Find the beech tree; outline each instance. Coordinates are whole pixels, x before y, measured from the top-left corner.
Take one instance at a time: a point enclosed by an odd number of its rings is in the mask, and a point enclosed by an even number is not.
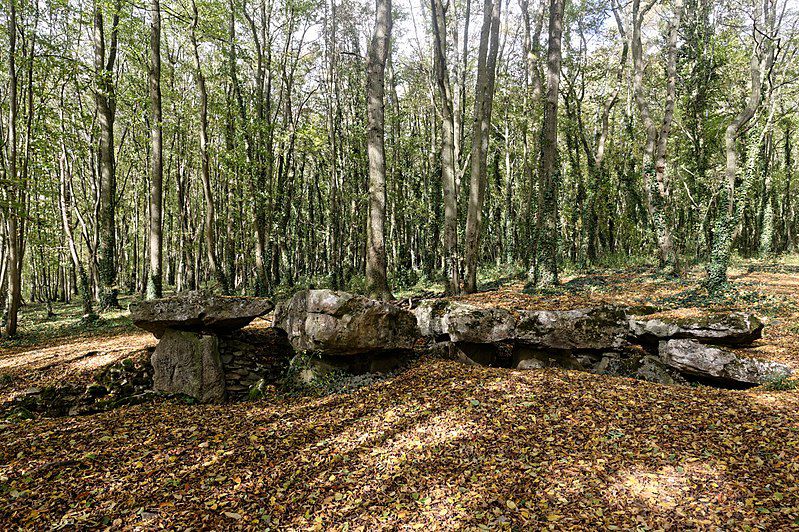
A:
[[[777,4],[775,0],[768,0],[764,2],[754,2],[751,31],[751,47],[749,67],[749,93],[746,103],[729,123],[725,131],[725,164],[724,179],[720,191],[720,212],[716,221],[714,240],[707,276],[708,288],[713,292],[719,292],[727,286],[727,271],[729,264],[733,237],[739,223],[749,190],[753,182],[757,159],[757,152],[765,136],[766,128],[761,129],[755,128],[750,138],[747,156],[747,163],[742,185],[736,194],[736,184],[739,178],[738,151],[739,138],[744,128],[751,122],[762,105],[764,88],[774,64],[774,44],[777,39]]]
[[[442,0],[431,0],[431,15],[434,40],[434,66],[438,90],[441,119],[441,144],[440,157],[444,210],[444,269],[446,277],[446,293],[455,294],[460,293],[460,274],[458,260],[458,216],[456,186],[456,178],[457,166],[455,146],[456,125],[452,91],[447,60],[447,35],[446,12]]]
[[[151,162],[149,220],[149,272],[147,284],[147,297],[152,299],[161,297],[163,280],[162,272],[163,190],[163,153],[162,130],[161,77],[161,9],[159,0],[151,0],[150,7],[151,26],[150,43],[150,60],[149,79],[151,146]]]
[[[491,118],[495,88],[496,62],[499,45],[499,31],[501,7],[501,0],[485,0],[477,67],[472,134],[472,148],[470,160],[470,174],[465,237],[465,271],[464,288],[467,293],[477,291],[477,271],[480,249],[480,237],[486,181],[486,174]]]
[[[95,0],[93,19],[94,23],[93,32],[95,91],[95,105],[100,126],[99,151],[99,241],[98,254],[100,281],[102,285],[101,306],[105,308],[118,308],[118,302],[116,246],[116,198],[117,194],[114,131],[116,111],[116,99],[114,83],[114,71],[118,50],[119,28],[121,2],[117,0],[112,8],[110,35],[106,40],[105,16],[102,5]]]

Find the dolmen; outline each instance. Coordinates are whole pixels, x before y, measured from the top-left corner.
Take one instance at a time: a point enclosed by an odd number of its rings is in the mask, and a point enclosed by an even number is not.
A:
[[[448,346],[452,356],[466,363],[522,369],[530,369],[554,366],[627,376],[668,384],[694,380],[720,386],[745,388],[789,376],[792,372],[787,366],[742,355],[730,348],[747,347],[762,336],[764,322],[753,314],[740,312],[710,314],[702,317],[676,318],[651,318],[651,309],[627,308],[607,305],[594,308],[570,310],[527,310],[477,306],[460,300],[424,300],[414,311],[422,335],[435,344]]]
[[[223,402],[230,391],[234,394],[244,392],[260,378],[265,365],[259,359],[257,342],[246,341],[239,330],[272,310],[274,306],[270,300],[264,298],[211,295],[203,292],[187,292],[175,296],[133,304],[130,308],[132,321],[137,326],[154,334],[160,340],[151,358],[153,369],[153,387],[157,392],[190,396],[201,402]],[[267,331],[266,335],[272,348],[286,344],[285,335],[276,331]]]
[[[552,366],[641,379],[666,384],[697,382],[723,387],[744,388],[791,376],[790,367],[746,355],[745,349],[762,336],[764,322],[753,313],[733,312],[681,318],[655,314],[656,309],[606,305],[574,310],[534,310],[487,307],[460,300],[438,299],[423,300],[414,309],[341,291],[314,289],[299,291],[275,307],[268,298],[230,297],[191,292],[130,306],[133,323],[152,333],[160,340],[152,356],[154,390],[164,393],[188,395],[202,402],[216,402],[248,394],[256,386],[285,374],[306,383],[338,370],[352,375],[389,372],[401,366],[415,352],[426,351],[471,364],[527,370]],[[273,327],[240,329],[274,310]]]

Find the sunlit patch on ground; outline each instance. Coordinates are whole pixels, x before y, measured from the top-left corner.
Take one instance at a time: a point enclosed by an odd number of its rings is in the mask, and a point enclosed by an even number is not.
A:
[[[623,502],[631,498],[638,499],[652,511],[664,514],[675,510],[691,502],[709,505],[717,503],[726,497],[720,485],[724,481],[721,475],[706,464],[687,463],[677,466],[667,466],[655,471],[638,469],[618,474],[615,482],[610,488],[610,494]],[[694,493],[696,482],[701,482],[706,489],[696,500]]]

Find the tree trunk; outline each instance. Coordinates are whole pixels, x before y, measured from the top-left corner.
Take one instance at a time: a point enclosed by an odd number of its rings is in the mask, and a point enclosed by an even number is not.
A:
[[[557,136],[557,118],[560,75],[562,26],[564,6],[564,0],[551,0],[549,19],[547,63],[547,85],[541,139],[539,178],[538,205],[536,216],[536,239],[537,259],[534,266],[533,282],[538,287],[558,284],[558,246],[559,234],[558,211],[558,192],[559,178]]]
[[[447,63],[446,37],[447,33],[446,16],[442,0],[432,0],[431,11],[433,25],[435,70],[441,105],[442,131],[441,150],[441,174],[444,209],[444,258],[446,281],[445,290],[447,294],[458,294],[460,290],[460,282],[457,237],[457,223],[456,166],[454,140],[456,134],[453,107],[453,98]]]
[[[643,158],[644,183],[647,189],[648,205],[658,247],[661,267],[667,268],[671,274],[678,274],[680,270],[679,262],[673,242],[673,231],[668,214],[670,195],[666,172],[666,150],[673,117],[675,98],[677,39],[682,8],[682,0],[676,0],[673,7],[674,13],[669,22],[668,28],[666,97],[663,119],[659,129],[652,118],[650,108],[644,94],[643,81],[644,74],[642,32],[643,19],[655,3],[650,3],[641,10],[640,0],[633,0],[632,7],[633,30],[632,37],[633,72],[633,89],[636,102],[642,117],[647,138]]]
[[[66,134],[63,128],[64,121],[63,112],[63,96],[62,99],[61,115],[62,131],[62,148],[59,160],[60,179],[59,196],[59,205],[61,213],[62,224],[73,266],[77,274],[77,288],[83,309],[83,319],[89,321],[96,318],[92,303],[92,295],[87,274],[79,255],[73,233],[71,212],[72,208],[71,187],[71,171],[68,158],[65,138]]]
[[[393,299],[387,283],[385,237],[386,173],[384,127],[384,87],[385,70],[392,25],[391,0],[376,0],[376,8],[374,33],[369,47],[367,65],[367,139],[369,166],[369,208],[367,226],[366,282],[368,295],[381,299]]]
[[[753,19],[753,46],[750,62],[750,92],[746,105],[728,125],[725,131],[725,149],[726,161],[724,181],[719,196],[720,211],[716,223],[710,261],[708,266],[706,283],[709,291],[715,294],[724,291],[728,285],[727,273],[732,249],[734,234],[740,220],[754,169],[749,167],[756,154],[752,153],[760,139],[750,143],[749,150],[748,167],[744,179],[741,193],[736,196],[735,186],[738,173],[738,141],[742,130],[754,117],[762,102],[764,77],[770,70],[774,58],[772,44],[772,39],[775,35],[775,8],[773,0],[768,0],[762,4],[757,2]]]
[[[255,293],[258,297],[267,295],[269,288],[266,265],[266,248],[267,232],[264,199],[267,195],[266,184],[266,173],[268,168],[263,159],[263,155],[258,152],[262,147],[262,133],[266,120],[264,99],[271,97],[264,91],[265,79],[265,66],[264,47],[271,46],[264,35],[259,35],[254,17],[249,16],[244,8],[243,12],[248,22],[255,47],[256,60],[255,79],[255,113],[258,126],[256,136],[249,130],[245,106],[238,76],[236,51],[234,39],[235,35],[235,17],[234,2],[231,0],[229,4],[230,12],[230,60],[231,76],[240,116],[244,130],[249,171],[251,176],[249,189],[252,198],[253,225],[255,232],[255,266],[256,274]],[[267,20],[262,20],[263,25],[268,24]]]
[[[162,297],[163,281],[162,269],[163,193],[162,108],[161,101],[161,68],[160,45],[161,22],[160,5],[160,0],[151,0],[150,8],[151,12],[150,59],[149,75],[151,144],[152,144],[149,219],[149,273],[147,281],[146,296],[148,300]]]
[[[16,12],[16,0],[9,0],[8,29],[9,42],[8,51],[9,86],[8,97],[9,101],[8,130],[8,171],[7,180],[9,184],[9,203],[6,222],[8,251],[7,258],[8,305],[6,319],[6,335],[11,336],[16,336],[18,325],[18,314],[21,303],[21,285],[22,281],[21,256],[21,239],[19,233],[19,211],[21,204],[18,192],[24,190],[23,184],[18,182],[17,162],[18,158],[17,148],[18,82],[16,67],[16,35],[17,31]]]
[[[215,231],[215,207],[210,177],[210,166],[207,131],[208,127],[208,119],[207,115],[208,97],[205,78],[202,71],[196,34],[199,21],[196,2],[191,0],[192,16],[190,35],[194,56],[196,81],[200,100],[199,119],[200,126],[199,131],[199,141],[201,160],[201,178],[205,203],[205,213],[204,228],[206,251],[211,274],[215,280],[220,291],[224,294],[229,294],[228,280],[224,271],[220,266],[217,251]]]
[[[480,252],[480,239],[483,203],[486,184],[487,158],[496,69],[496,61],[499,45],[499,32],[501,0],[486,0],[478,56],[477,75],[472,140],[470,184],[465,237],[465,270],[464,289],[468,294],[477,291],[477,270]]]
[[[119,309],[118,297],[116,251],[116,225],[115,221],[116,207],[116,184],[114,143],[115,93],[113,82],[114,66],[117,54],[118,30],[120,0],[116,0],[112,17],[112,26],[107,59],[102,6],[95,1],[93,35],[94,65],[96,81],[95,100],[100,127],[99,155],[100,163],[99,248],[99,263],[101,290],[101,309]]]

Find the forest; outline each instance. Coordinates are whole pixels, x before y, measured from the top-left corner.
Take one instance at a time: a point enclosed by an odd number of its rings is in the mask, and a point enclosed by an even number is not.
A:
[[[0,501],[0,523],[28,531],[42,527],[310,529],[771,529],[799,527],[799,425],[796,417],[799,362],[799,162],[799,3],[785,0],[0,0]]]
[[[207,286],[224,293],[268,295],[307,285],[387,293],[423,282],[446,282],[448,293],[475,292],[479,270],[526,272],[536,285],[557,282],[559,270],[634,262],[657,254],[659,266],[675,276],[692,264],[707,265],[709,286],[723,288],[730,255],[767,256],[794,251],[797,241],[796,172],[796,12],[789,3],[638,2],[506,3],[467,2],[378,5],[376,30],[371,4],[295,2],[92,3],[6,2],[2,94],[2,227],[0,284],[7,334],[14,335],[22,301],[55,302],[83,298],[87,313],[117,306],[116,293],[153,295]]]

